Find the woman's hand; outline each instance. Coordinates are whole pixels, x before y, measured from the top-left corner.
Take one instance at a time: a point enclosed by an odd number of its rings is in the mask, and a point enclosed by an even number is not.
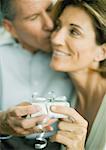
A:
[[[87,122],[75,109],[64,106],[55,106],[51,107],[52,108],[50,109],[54,112],[66,115],[68,117],[63,119],[59,122],[58,128],[59,126],[59,130],[56,135],[54,135],[51,139],[52,142],[58,142],[65,145],[67,150],[84,150],[85,141],[87,132],[87,128],[88,124]]]
[[[22,103],[19,105],[11,108],[6,111],[2,112],[0,112],[0,134],[5,134],[17,136],[23,136],[37,132],[41,132],[41,129],[38,128],[37,125],[42,122],[45,118],[48,118],[46,117],[48,116],[44,115],[37,117],[25,117],[34,113],[36,113],[41,110],[39,107],[31,105],[31,104],[26,103]],[[53,121],[54,120],[49,120],[45,126],[45,130],[50,130],[50,128],[48,128],[46,129],[46,126],[50,125]]]

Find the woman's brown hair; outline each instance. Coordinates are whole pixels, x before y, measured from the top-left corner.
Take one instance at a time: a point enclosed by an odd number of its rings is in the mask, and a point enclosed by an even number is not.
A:
[[[96,38],[96,42],[99,46],[100,45],[104,44],[106,47],[106,0],[60,0],[61,2],[60,7],[58,12],[58,16],[60,15],[66,6],[71,5],[77,7],[79,7],[83,9],[91,16],[93,24],[95,30]],[[100,72],[101,75],[105,78],[106,78],[106,58],[105,60],[101,61],[99,65],[99,67],[96,71]]]

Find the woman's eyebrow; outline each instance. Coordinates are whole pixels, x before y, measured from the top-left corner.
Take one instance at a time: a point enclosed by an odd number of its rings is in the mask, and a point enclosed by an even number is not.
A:
[[[72,27],[76,27],[82,30],[83,30],[82,27],[76,24],[71,23],[70,26]]]

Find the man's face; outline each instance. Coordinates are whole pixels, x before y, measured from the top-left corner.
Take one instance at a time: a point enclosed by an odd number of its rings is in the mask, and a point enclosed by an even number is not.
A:
[[[16,3],[16,12],[17,14],[15,18],[12,23],[15,31],[15,35],[24,48],[28,49],[28,50],[33,52],[37,50],[37,49],[41,49],[46,50],[46,51],[51,50],[50,38],[51,32],[53,28],[53,23],[51,19],[48,14],[50,13],[52,6],[52,0],[17,0]]]

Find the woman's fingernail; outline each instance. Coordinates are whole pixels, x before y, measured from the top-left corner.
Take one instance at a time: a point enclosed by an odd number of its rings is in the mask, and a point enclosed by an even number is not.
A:
[[[56,110],[56,106],[51,106],[51,108],[54,112]]]

